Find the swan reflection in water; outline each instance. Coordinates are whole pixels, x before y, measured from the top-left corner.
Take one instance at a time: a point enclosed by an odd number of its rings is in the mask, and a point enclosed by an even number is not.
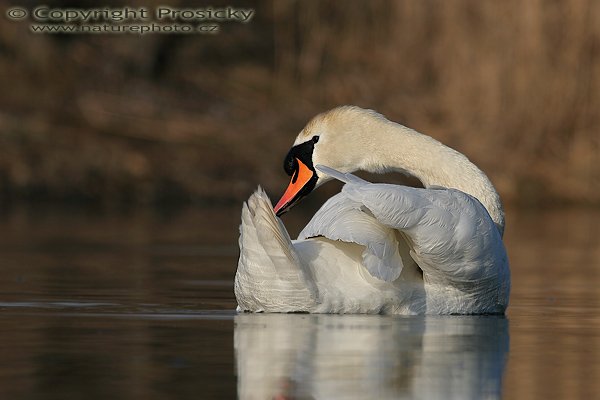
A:
[[[440,316],[400,317],[365,315],[252,314],[240,314],[235,317],[235,333],[234,340],[238,380],[238,394],[240,399],[387,399],[410,398],[437,399],[487,399],[500,398],[502,379],[509,346],[508,321],[504,316]]]

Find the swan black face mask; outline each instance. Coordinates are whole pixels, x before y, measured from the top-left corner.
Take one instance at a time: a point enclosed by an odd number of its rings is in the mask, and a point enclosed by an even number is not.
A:
[[[311,192],[315,187],[318,180],[318,177],[313,165],[312,158],[315,143],[319,140],[317,135],[313,139],[295,146],[290,150],[284,160],[284,169],[288,175],[292,178],[284,194],[274,208],[276,215],[280,216],[290,209],[300,200]]]

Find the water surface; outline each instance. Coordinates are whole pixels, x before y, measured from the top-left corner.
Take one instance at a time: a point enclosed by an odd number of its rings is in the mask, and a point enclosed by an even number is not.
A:
[[[581,209],[530,211],[509,210],[506,238],[513,277],[511,303],[507,317],[420,317],[236,314],[232,286],[237,258],[237,228],[239,216],[238,206],[157,213],[150,211],[100,213],[94,210],[14,209],[0,214],[0,340],[4,362],[0,366],[0,398],[21,399],[140,398],[262,399],[465,398],[600,398],[600,211]],[[307,219],[298,212],[285,220],[293,233]]]

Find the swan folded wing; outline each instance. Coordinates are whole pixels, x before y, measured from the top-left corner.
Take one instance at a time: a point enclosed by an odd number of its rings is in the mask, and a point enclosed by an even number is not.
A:
[[[360,203],[369,210],[378,221],[386,226],[406,232],[414,242],[416,251],[426,249],[431,250],[454,241],[453,237],[460,218],[460,213],[466,210],[458,210],[459,207],[449,190],[432,190],[385,184],[360,185],[345,185],[342,190],[349,198]]]
[[[364,205],[381,224],[405,232],[409,237],[412,243],[411,257],[423,268],[434,274],[440,273],[455,280],[469,281],[480,278],[486,273],[492,271],[497,260],[502,259],[503,249],[500,235],[488,213],[478,200],[460,191],[453,189],[423,189],[383,184],[356,185],[346,184],[342,190],[349,198]]]
[[[345,183],[342,189],[342,194],[346,194],[345,201],[351,201],[367,209],[380,222],[392,228],[404,230],[420,223],[426,214],[435,208],[430,199],[425,194],[425,190],[403,186],[384,184],[375,184],[361,179],[350,173],[343,173],[332,168],[317,164],[316,169],[321,172]]]
[[[315,215],[299,235],[298,239],[306,239],[311,237],[322,236],[332,240],[356,243],[365,247],[362,256],[362,264],[373,277],[389,282],[396,280],[400,276],[403,266],[402,258],[399,253],[399,248],[394,230],[378,222],[360,203],[350,200],[345,194],[341,193],[329,199]]]

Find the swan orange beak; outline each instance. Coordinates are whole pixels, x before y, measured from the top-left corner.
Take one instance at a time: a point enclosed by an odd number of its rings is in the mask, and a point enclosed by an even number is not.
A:
[[[294,172],[291,180],[285,192],[274,208],[274,210],[277,216],[281,215],[291,208],[294,204],[311,191],[314,187],[318,178],[315,172],[312,170],[298,158],[295,159],[297,163],[297,167]]]

